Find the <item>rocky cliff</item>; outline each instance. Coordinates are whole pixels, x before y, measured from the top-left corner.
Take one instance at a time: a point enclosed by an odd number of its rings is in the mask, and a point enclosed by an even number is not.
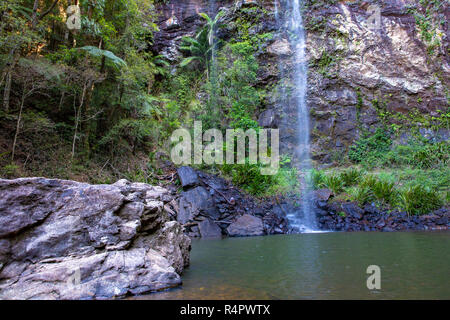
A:
[[[428,139],[448,139],[449,131],[440,121],[448,108],[449,94],[448,88],[450,73],[448,49],[448,23],[450,12],[449,6],[425,7],[417,0],[394,0],[387,1],[304,1],[304,19],[307,32],[308,92],[308,105],[311,117],[312,158],[320,163],[329,163],[348,151],[348,147],[366,130],[372,131],[383,125],[393,129],[398,143],[406,141],[412,128]],[[154,50],[176,63],[182,55],[177,49],[182,36],[192,36],[203,22],[197,13],[208,12],[211,16],[221,8],[228,12],[222,19],[223,25],[217,36],[226,42],[244,33],[247,37],[269,35],[268,40],[258,48],[256,54],[260,64],[258,86],[266,91],[267,97],[255,116],[262,127],[280,127],[282,152],[294,154],[297,134],[297,110],[293,77],[294,56],[289,41],[289,34],[283,31],[281,16],[290,13],[286,11],[287,0],[267,0],[211,1],[195,0],[185,1],[171,0],[160,6],[161,18],[159,23],[161,30],[155,37]]]
[[[171,288],[181,284],[180,275],[189,262],[190,239],[184,235],[182,227],[177,221],[171,221],[173,212],[167,205],[174,197],[165,189],[140,183],[130,183],[123,179],[112,185],[92,185],[70,181],[39,178],[24,178],[15,180],[0,180],[0,290],[0,299],[99,299],[139,294]]]

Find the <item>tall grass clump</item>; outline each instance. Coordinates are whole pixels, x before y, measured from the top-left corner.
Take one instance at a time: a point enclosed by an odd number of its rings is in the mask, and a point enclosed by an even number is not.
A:
[[[322,188],[326,186],[325,183],[326,174],[321,170],[312,169],[310,175],[309,174],[310,183],[313,187],[314,189],[318,189]]]
[[[428,213],[439,208],[442,204],[442,200],[438,193],[426,187],[419,185],[415,185],[404,188],[400,191],[398,199],[400,208],[405,211],[410,215],[419,215]]]
[[[355,186],[346,189],[347,194],[349,195],[349,199],[352,201],[356,201],[358,204],[362,206],[375,200],[374,195],[371,189],[367,186]]]
[[[395,189],[395,184],[394,182],[390,182],[386,180],[378,180],[373,184],[372,188],[375,198],[383,204],[395,204],[396,198],[397,193]]]
[[[334,173],[325,176],[324,180],[324,184],[328,189],[332,190],[335,195],[339,194],[340,193],[344,190],[344,183],[340,176],[338,174]]]
[[[356,168],[350,168],[343,171],[340,174],[340,178],[343,182],[344,186],[347,187],[353,186],[359,183],[361,180],[363,176],[363,172],[359,170]]]

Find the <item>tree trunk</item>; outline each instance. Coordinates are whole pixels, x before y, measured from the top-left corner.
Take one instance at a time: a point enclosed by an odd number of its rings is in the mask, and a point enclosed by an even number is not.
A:
[[[82,95],[80,99],[80,103],[78,109],[77,108],[75,102],[74,105],[75,120],[74,129],[74,133],[72,145],[72,151],[71,156],[72,160],[74,158],[76,141],[77,137],[77,132],[80,120],[81,114],[81,109],[84,103],[84,99],[85,97],[87,84],[85,84],[83,88]]]
[[[89,117],[90,109],[90,104],[94,87],[94,82],[92,79],[89,83],[88,90],[86,94],[86,99],[84,111],[85,115],[85,121],[87,122],[85,126],[84,135],[84,147],[86,155],[86,159],[90,159],[90,140],[89,142],[91,131],[91,125]]]
[[[4,91],[3,100],[3,107],[5,112],[9,112],[10,93],[11,91],[12,73],[12,68],[10,69],[6,75],[5,87]]]
[[[17,121],[16,130],[14,138],[12,150],[11,161],[12,162],[14,161],[15,151],[17,141],[18,133],[19,135],[20,125],[22,113],[23,108],[26,95],[25,92],[24,92],[23,92],[21,100],[20,108],[18,117]],[[24,90],[25,91],[25,87]]]
[[[31,18],[32,22],[32,29],[34,30],[37,24],[38,19],[37,16],[37,12],[39,4],[39,0],[34,0],[34,2],[32,14]]]

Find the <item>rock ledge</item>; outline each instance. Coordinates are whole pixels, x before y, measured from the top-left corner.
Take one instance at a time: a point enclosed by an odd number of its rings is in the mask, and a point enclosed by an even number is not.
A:
[[[24,178],[13,180],[0,180],[0,299],[102,299],[147,293],[180,285],[183,268],[189,264],[190,239],[183,233],[183,227],[176,221],[171,221],[166,204],[173,199],[166,189],[145,184],[121,180],[112,185],[92,185],[70,181],[41,178]]]

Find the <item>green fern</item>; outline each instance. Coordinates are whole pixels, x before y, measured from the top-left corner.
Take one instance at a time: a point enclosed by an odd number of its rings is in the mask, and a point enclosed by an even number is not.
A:
[[[113,53],[111,51],[100,49],[94,46],[84,46],[77,49],[83,50],[87,52],[91,55],[97,57],[101,57],[103,56],[108,59],[116,67],[122,67],[126,66],[126,62],[122,59],[118,57]]]

